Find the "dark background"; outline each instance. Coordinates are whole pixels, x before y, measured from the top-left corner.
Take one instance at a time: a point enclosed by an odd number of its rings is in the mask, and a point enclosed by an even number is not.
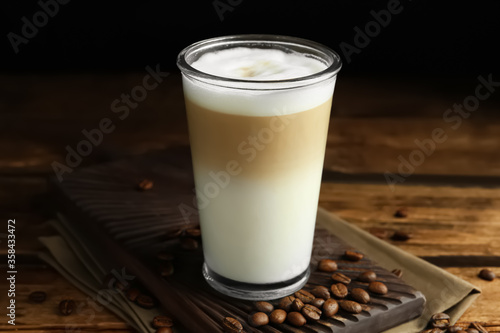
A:
[[[144,66],[160,63],[164,69],[174,68],[177,53],[184,47],[197,40],[221,35],[245,33],[265,33],[291,35],[310,39],[326,44],[341,54],[339,45],[343,42],[354,45],[355,26],[363,30],[367,23],[374,20],[370,12],[386,9],[389,1],[321,0],[298,1],[218,0],[233,9],[224,12],[222,21],[214,6],[214,1],[188,1],[94,2],[74,0],[59,5],[58,12],[25,44],[19,45],[19,51],[16,55],[7,36],[10,31],[21,36],[24,16],[33,23],[33,15],[42,9],[38,1],[11,1],[2,10],[2,57],[0,68],[3,73],[30,72],[70,72],[144,70]],[[462,1],[401,0],[402,12],[392,16],[390,24],[381,30],[359,54],[353,54],[350,63],[344,58],[343,75],[365,75],[380,74],[452,77],[475,80],[478,75],[499,72],[500,0]],[[40,0],[46,4],[56,0]]]

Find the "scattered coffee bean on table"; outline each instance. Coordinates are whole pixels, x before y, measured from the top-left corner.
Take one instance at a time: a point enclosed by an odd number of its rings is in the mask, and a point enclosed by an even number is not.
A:
[[[387,286],[383,283],[381,282],[375,281],[370,283],[368,288],[371,292],[382,295],[387,294],[388,290]]]
[[[362,304],[367,304],[370,300],[370,295],[364,289],[358,288],[353,288],[351,291],[351,298],[355,301]]]
[[[325,272],[333,272],[337,270],[338,269],[338,265],[337,264],[334,260],[328,259],[323,259],[319,261],[318,266],[318,270]]]
[[[325,301],[322,308],[323,312],[323,313],[326,317],[330,317],[338,313],[339,307],[338,303],[335,299],[331,298]]]
[[[43,303],[46,299],[46,293],[42,291],[33,291],[29,296],[29,300],[34,303]]]
[[[154,307],[155,305],[155,303],[152,297],[149,296],[144,294],[139,294],[135,300],[135,303],[141,307],[146,309],[150,309]]]
[[[291,306],[291,310],[294,311],[300,312],[304,306],[304,304],[301,299],[297,298],[295,298]]]
[[[358,280],[362,281],[363,282],[372,282],[376,280],[377,276],[375,272],[370,270],[364,272],[359,275]]]
[[[302,311],[301,311],[306,320],[315,321],[319,320],[321,316],[322,312],[321,310],[314,306],[310,304],[306,304],[302,309]]]
[[[199,228],[190,228],[185,230],[185,235],[187,236],[196,238],[201,237],[201,229]]]
[[[223,326],[225,332],[228,333],[239,333],[243,331],[243,327],[241,323],[236,319],[231,317],[225,317],[223,320],[222,326]]]
[[[198,241],[195,239],[188,237],[184,237],[180,239],[181,247],[185,250],[193,251],[194,250],[198,249],[199,245]]]
[[[396,231],[391,237],[392,240],[397,241],[406,241],[412,238],[412,234],[408,232],[402,231]]]
[[[488,269],[482,269],[479,273],[478,275],[481,279],[489,281],[493,281],[496,277],[496,274],[492,271]]]
[[[351,281],[351,279],[345,275],[337,272],[331,275],[331,278],[334,282],[346,284],[346,285],[350,283]]]
[[[248,320],[250,325],[254,327],[258,327],[266,325],[269,323],[269,319],[267,315],[263,312],[257,312],[251,315],[250,315]]]
[[[291,306],[295,298],[294,296],[287,296],[282,299],[281,300],[278,305],[278,308],[285,310],[287,312],[289,312],[291,308]]]
[[[468,333],[480,333],[477,329],[473,328],[469,328],[465,331]]]
[[[72,300],[62,300],[59,304],[59,311],[62,315],[67,316],[71,315],[73,312],[76,306],[75,302]]]
[[[309,303],[316,298],[315,297],[315,296],[309,292],[305,290],[302,289],[294,293],[294,295],[295,297],[300,299],[304,304],[308,304]]]
[[[306,320],[304,316],[301,313],[297,312],[293,311],[295,312],[289,312],[287,316],[287,321],[294,326],[299,327],[305,325],[307,321]]]
[[[140,182],[139,182],[137,186],[138,190],[142,191],[146,191],[152,189],[153,187],[153,182],[151,180],[147,179],[144,179]]]
[[[272,311],[269,317],[270,322],[274,324],[279,324],[283,323],[286,319],[287,315],[287,313],[285,310],[281,309],[276,309]]]
[[[435,328],[444,329],[446,329],[450,324],[450,316],[445,313],[437,313],[431,316],[431,326]]]
[[[406,218],[408,215],[408,209],[406,208],[400,208],[394,213],[394,217],[401,218]]]
[[[270,303],[265,301],[257,301],[259,302],[255,302],[255,307],[258,312],[270,313],[274,310],[274,306]]]
[[[173,327],[173,320],[171,317],[164,315],[158,315],[154,317],[153,320],[152,324],[154,328],[167,327]]]
[[[140,294],[140,291],[136,288],[130,288],[130,289],[126,291],[126,296],[129,301],[135,302],[135,301]]]
[[[392,269],[392,274],[393,274],[399,278],[401,278],[403,275],[403,273],[401,269],[394,269],[393,271]]]
[[[316,297],[310,304],[318,308],[321,308],[323,305],[325,301],[325,299]]]
[[[335,283],[337,284],[332,284],[330,290],[331,288],[332,295],[337,298],[345,298],[348,294],[348,288],[342,283]]]
[[[363,254],[358,252],[352,251],[347,250],[346,252],[345,250],[344,257],[347,259],[351,261],[358,261],[364,258],[364,256]]]
[[[320,298],[326,299],[330,298],[330,293],[327,287],[323,286],[317,286],[311,290],[311,292],[315,297]]]
[[[424,333],[440,333],[444,332],[443,330],[436,328],[432,328],[434,329],[429,329],[422,332]]]
[[[339,300],[340,307],[344,310],[348,312],[358,314],[362,312],[362,306],[358,303],[354,301],[344,300],[340,301]]]

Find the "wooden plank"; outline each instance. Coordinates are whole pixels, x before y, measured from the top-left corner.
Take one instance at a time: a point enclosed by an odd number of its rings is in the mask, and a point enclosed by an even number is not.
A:
[[[0,161],[0,172],[11,174],[21,172],[43,173],[52,172],[50,165],[54,161],[64,163],[66,146],[76,147],[78,142],[85,139],[81,130],[97,128],[102,118],[110,118],[116,127],[89,156],[83,159],[82,165],[96,162],[118,155],[136,154],[177,144],[187,144],[188,140],[183,98],[179,74],[171,74],[156,89],[149,92],[147,98],[130,111],[126,119],[120,120],[121,113],[113,113],[111,103],[142,82],[145,72],[118,75],[92,74],[48,76],[0,76],[1,97],[0,146],[3,157]],[[447,136],[446,142],[436,144],[435,150],[422,164],[415,168],[415,174],[500,175],[499,158],[500,140],[497,139],[500,125],[490,119],[498,117],[499,99],[496,95],[481,104],[480,108],[455,130],[443,118],[443,113],[455,103],[460,103],[474,87],[451,89],[448,82],[420,83],[411,81],[403,82],[380,82],[359,78],[345,78],[339,81],[334,103],[325,163],[325,169],[348,173],[372,173],[397,172],[400,163],[399,156],[409,160],[410,155],[419,148],[413,141],[431,139],[433,129],[442,128]]]
[[[76,288],[50,267],[20,266],[16,278],[16,329],[53,332],[62,331],[74,331],[80,327],[84,332],[118,330],[124,332],[134,332],[122,320],[104,307],[95,305],[91,298]],[[77,305],[76,312],[68,316],[59,315],[58,308],[59,302],[65,299],[73,299]],[[29,303],[29,294],[34,291],[44,291],[48,296],[42,304]],[[8,331],[14,328],[3,319],[0,323],[0,331],[4,330]],[[2,297],[0,304],[2,310],[6,308],[8,299]],[[1,290],[8,290],[6,280],[2,279],[0,286]]]

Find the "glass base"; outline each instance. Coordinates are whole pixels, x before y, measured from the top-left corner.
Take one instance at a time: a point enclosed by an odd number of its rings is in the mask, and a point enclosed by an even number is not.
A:
[[[246,300],[256,301],[271,300],[281,298],[290,295],[299,290],[305,285],[310,275],[310,269],[308,269],[296,277],[292,279],[283,282],[267,284],[253,284],[240,282],[225,278],[214,272],[204,263],[202,268],[203,276],[210,286],[221,293],[231,297]]]

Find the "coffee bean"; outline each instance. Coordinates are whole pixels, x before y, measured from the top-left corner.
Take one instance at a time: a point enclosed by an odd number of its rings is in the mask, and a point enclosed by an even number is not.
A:
[[[223,320],[222,324],[223,328],[226,333],[240,333],[243,331],[243,327],[241,323],[236,319],[231,317],[225,317]]]
[[[304,316],[301,313],[297,312],[289,312],[287,315],[287,321],[294,326],[300,327],[306,324],[306,320]]]
[[[295,297],[300,299],[304,304],[308,304],[309,303],[314,299],[315,299],[315,296],[309,292],[306,291],[302,289],[294,293],[294,295]]]
[[[147,179],[144,179],[140,182],[139,182],[137,186],[138,190],[142,191],[146,191],[152,189],[153,187],[153,182],[151,180]]]
[[[190,228],[185,230],[185,235],[189,237],[200,237],[201,235],[201,229],[199,228]]]
[[[443,330],[436,328],[432,328],[434,329],[429,329],[422,332],[424,333],[440,333],[444,332]]]
[[[400,218],[404,218],[408,216],[408,209],[406,208],[401,208],[395,211],[397,212],[394,213],[394,217]]]
[[[392,269],[392,274],[393,274],[399,278],[401,278],[403,275],[403,273],[401,269],[394,269],[393,271]]]
[[[310,304],[306,304],[302,309],[302,311],[301,311],[306,320],[315,321],[319,320],[321,316],[322,312],[320,309]]]
[[[347,250],[346,252],[345,250],[344,257],[347,259],[351,261],[358,261],[362,259],[363,259],[364,255],[358,252],[352,251]]]
[[[391,237],[392,240],[397,241],[406,241],[412,238],[412,234],[408,232],[400,231],[396,231]]]
[[[45,301],[46,297],[46,293],[42,291],[33,291],[29,296],[29,300],[34,303],[42,303]]]
[[[161,327],[157,329],[156,329],[155,333],[173,333],[173,329],[170,327]]]
[[[255,307],[258,312],[270,313],[274,310],[274,306],[271,303],[263,301],[257,301],[259,302],[255,302]]]
[[[274,324],[282,324],[285,320],[287,316],[287,312],[285,310],[281,309],[276,309],[272,311],[269,317],[270,322]]]
[[[318,270],[325,272],[333,272],[337,270],[338,268],[337,263],[333,260],[327,259],[323,259],[319,261],[318,266]]]
[[[316,297],[310,304],[318,308],[321,308],[323,305],[325,301],[325,299]]]
[[[482,269],[478,275],[480,278],[485,280],[490,281],[494,280],[496,278],[496,274],[492,271],[488,269]]]
[[[367,304],[370,300],[370,295],[364,289],[358,288],[353,288],[351,291],[351,296],[353,300],[359,303],[363,304]]]
[[[338,304],[336,300],[332,298],[330,298],[325,301],[322,308],[323,309],[323,313],[326,317],[330,317],[334,315],[338,312],[339,308]]]
[[[161,276],[164,277],[172,276],[174,272],[174,267],[172,263],[173,262],[168,261],[160,264],[158,269],[160,273]]]
[[[304,304],[301,299],[297,298],[294,298],[296,299],[292,302],[291,309],[293,311],[295,311],[300,312],[304,306]]]
[[[279,301],[278,308],[285,310],[287,312],[289,312],[291,308],[292,303],[295,298],[294,296],[287,296],[283,298]]]
[[[347,285],[351,282],[351,279],[345,275],[337,272],[337,273],[332,274],[331,279],[335,282],[339,283],[343,283]]]
[[[167,327],[172,327],[173,325],[173,319],[168,316],[164,315],[158,315],[154,317],[153,320],[152,324],[154,328]]]
[[[324,286],[317,286],[311,290],[311,293],[316,297],[326,299],[330,298],[330,294],[328,288]]]
[[[198,249],[199,245],[198,241],[195,239],[187,237],[184,237],[180,239],[181,247],[185,250],[193,251],[194,250]]]
[[[76,306],[75,302],[72,300],[62,300],[59,304],[59,310],[62,315],[67,316],[71,315],[74,310]]]
[[[447,329],[447,333],[461,333],[465,332],[466,333],[466,331],[460,326],[451,326]]]
[[[384,283],[375,281],[370,283],[368,288],[371,292],[382,295],[387,294],[388,290],[387,286]]]
[[[146,309],[150,309],[154,307],[155,305],[155,303],[152,297],[149,296],[144,294],[139,294],[135,300],[135,303],[141,307]]]
[[[372,282],[376,280],[377,276],[375,272],[370,270],[362,273],[358,276],[358,280],[362,281],[363,282]]]
[[[473,328],[469,328],[465,331],[468,333],[480,333],[477,329]]]
[[[136,288],[130,288],[130,289],[126,291],[126,296],[129,301],[135,302],[135,301],[140,294],[140,291]]]
[[[481,333],[488,333],[488,332],[483,326],[478,323],[472,323],[471,326],[475,329]]]
[[[431,316],[431,326],[435,328],[444,329],[446,329],[450,324],[450,316],[445,313],[437,313]]]
[[[345,285],[341,283],[336,283],[338,284],[332,284],[330,288],[333,296],[337,298],[345,298],[348,294],[348,289]]]
[[[250,314],[248,321],[251,326],[256,327],[267,325],[269,323],[269,319],[267,315],[263,312],[257,312],[251,315]]]
[[[344,300],[340,301],[339,300],[340,307],[344,310],[348,312],[358,314],[362,312],[362,306],[358,303],[354,301]]]
[[[158,259],[162,261],[170,261],[174,260],[174,255],[172,253],[166,252],[160,252],[156,254],[157,259]]]

